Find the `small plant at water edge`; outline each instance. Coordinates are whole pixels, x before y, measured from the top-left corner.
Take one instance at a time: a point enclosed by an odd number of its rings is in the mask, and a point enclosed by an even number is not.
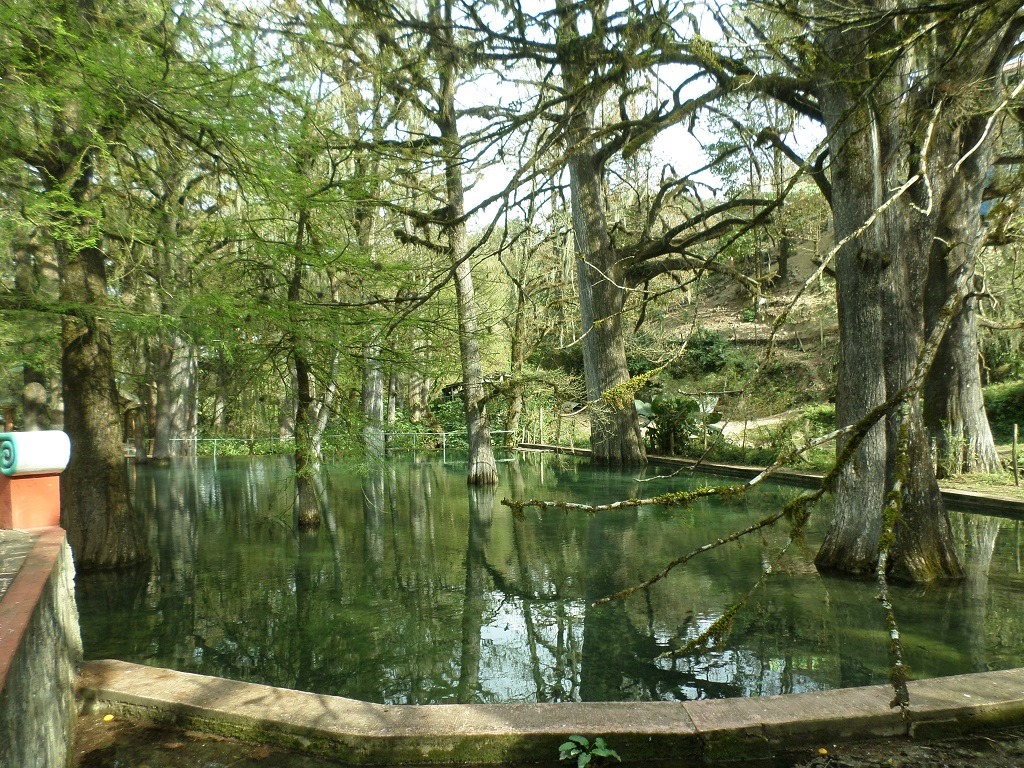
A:
[[[619,755],[607,745],[603,738],[597,736],[592,743],[585,737],[578,735],[572,735],[559,748],[559,760],[575,760],[577,768],[583,768],[592,763],[597,766],[603,761],[610,758],[621,761]]]

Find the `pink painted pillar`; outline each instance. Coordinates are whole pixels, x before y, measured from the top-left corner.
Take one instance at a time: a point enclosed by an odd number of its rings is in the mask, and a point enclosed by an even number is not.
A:
[[[56,430],[0,433],[0,521],[0,529],[22,529],[59,526],[60,516],[59,476],[66,466],[70,457],[70,440],[64,432]]]

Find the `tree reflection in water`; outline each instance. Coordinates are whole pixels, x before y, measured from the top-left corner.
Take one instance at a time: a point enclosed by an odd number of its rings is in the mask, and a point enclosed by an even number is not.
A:
[[[883,623],[873,584],[821,578],[812,568],[816,532],[811,530],[806,549],[790,551],[769,583],[739,615],[727,646],[695,657],[658,658],[706,628],[742,595],[781,542],[772,536],[701,557],[648,592],[598,607],[594,600],[634,583],[680,554],[759,517],[796,491],[779,487],[726,504],[710,498],[685,509],[638,508],[590,515],[557,511],[513,516],[490,489],[466,489],[463,468],[419,456],[364,470],[342,465],[325,468],[321,482],[325,525],[317,532],[297,535],[291,523],[295,489],[290,460],[277,458],[193,459],[168,468],[138,467],[134,491],[155,558],[144,569],[118,574],[80,575],[78,588],[86,653],[91,659],[108,657],[391,703],[675,699],[762,695],[887,681],[889,663]],[[1024,621],[1016,608],[1024,594],[1024,579],[1015,567],[1017,527],[986,518],[954,516],[970,576],[964,584],[893,590],[913,673],[930,676],[1024,665]],[[530,455],[502,465],[500,495],[599,502],[710,482],[708,478],[638,482],[634,475],[592,470],[573,458]]]

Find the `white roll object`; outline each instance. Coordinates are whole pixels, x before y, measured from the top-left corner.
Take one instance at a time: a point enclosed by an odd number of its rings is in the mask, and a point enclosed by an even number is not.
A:
[[[11,477],[54,474],[60,474],[66,467],[70,458],[70,438],[61,430],[48,430],[46,431],[16,432],[0,433],[0,470],[5,475]]]

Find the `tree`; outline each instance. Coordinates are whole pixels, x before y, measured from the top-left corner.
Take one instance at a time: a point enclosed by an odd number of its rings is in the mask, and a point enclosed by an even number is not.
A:
[[[629,380],[621,322],[621,314],[625,300],[619,255],[612,245],[608,230],[603,170],[605,160],[595,139],[594,113],[605,94],[588,87],[599,52],[591,48],[604,40],[608,9],[594,3],[589,8],[558,0],[557,56],[565,89],[570,96],[565,127],[571,194],[573,228],[576,241],[584,365],[589,399],[592,404],[592,448],[594,457],[609,464],[632,465],[645,463],[646,457],[632,396],[609,404],[601,401],[603,394]],[[580,35],[579,17],[588,11],[595,27],[591,35]]]
[[[631,382],[626,360],[622,314],[630,294],[645,294],[650,281],[674,273],[712,271],[728,275],[756,294],[758,283],[717,258],[721,247],[709,245],[727,233],[753,226],[768,213],[768,200],[747,198],[702,200],[697,194],[686,195],[700,184],[666,165],[655,182],[638,191],[630,220],[611,221],[608,191],[613,165],[629,166],[666,129],[692,119],[719,93],[714,87],[698,98],[683,97],[691,77],[665,97],[656,88],[681,59],[679,38],[689,21],[683,2],[556,2],[554,12],[532,10],[512,0],[499,5],[505,16],[501,24],[466,5],[465,14],[474,21],[473,30],[486,44],[484,59],[506,67],[509,88],[529,81],[529,92],[514,102],[520,108],[513,114],[487,106],[510,126],[528,124],[537,137],[513,184],[520,188],[537,178],[568,176],[577,264],[583,357],[592,416],[592,444],[596,461],[613,464],[636,464],[645,462],[632,396],[643,380]]]
[[[396,154],[421,167],[441,166],[440,178],[419,177],[426,182],[409,203],[391,203],[388,207],[405,218],[413,226],[396,229],[398,241],[448,258],[450,280],[454,283],[469,452],[467,478],[469,485],[493,485],[498,481],[487,415],[480,353],[478,308],[472,270],[474,251],[468,238],[463,168],[467,161],[465,153],[472,140],[463,136],[459,126],[460,113],[454,93],[473,62],[467,60],[471,53],[457,35],[454,0],[431,0],[421,15],[398,4],[351,3],[347,11],[351,18],[333,20],[337,25],[358,24],[358,31],[374,30],[374,46],[353,46],[351,52],[367,78],[382,81],[384,89],[401,95],[410,114],[404,126],[394,129],[402,138],[375,142],[380,152]],[[388,59],[401,63],[387,72],[382,71],[378,47]],[[436,204],[426,212],[414,206],[423,197]],[[423,130],[417,122],[425,121],[434,131]],[[436,240],[430,233],[436,227]]]
[[[843,12],[827,7],[820,42],[827,64],[818,81],[824,123],[828,129],[835,233],[840,242],[863,230],[839,251],[836,263],[841,355],[837,417],[841,425],[854,423],[885,402],[900,399],[904,403],[871,428],[840,477],[836,495],[836,516],[816,561],[821,568],[858,572],[873,570],[877,557],[885,496],[899,494],[900,513],[890,570],[902,578],[920,581],[962,574],[935,479],[914,373],[930,341],[966,300],[974,265],[969,241],[947,239],[969,231],[980,210],[983,180],[987,172],[987,120],[1003,98],[1002,66],[1017,40],[1024,20],[1019,5],[992,3],[974,5],[968,22],[960,9],[916,8],[914,16],[887,12],[875,3],[859,3]],[[940,256],[942,310],[929,312],[925,291],[935,250],[962,249],[949,265]],[[917,13],[922,13],[936,34],[916,38]],[[909,460],[901,477],[898,455],[905,452]],[[856,35],[849,35],[850,22],[865,22]]]
[[[35,177],[35,186],[57,254],[59,270],[59,298],[66,310],[61,330],[64,424],[74,446],[67,471],[62,475],[62,520],[79,568],[119,567],[146,559],[146,547],[130,503],[121,442],[121,410],[115,377],[110,326],[104,310],[111,304],[107,289],[106,254],[97,224],[102,215],[98,183],[105,152],[132,116],[117,83],[124,81],[140,86],[143,45],[130,39],[141,23],[133,8],[115,8],[106,4],[6,5],[0,13],[0,37],[11,54],[5,65],[5,81],[11,84],[0,91],[5,113],[11,115],[0,138],[5,154],[20,161]]]

